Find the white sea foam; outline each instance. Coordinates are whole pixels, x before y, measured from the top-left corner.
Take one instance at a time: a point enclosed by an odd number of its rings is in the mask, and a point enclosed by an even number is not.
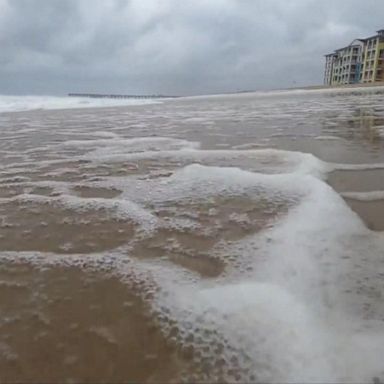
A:
[[[367,192],[344,192],[343,191],[342,196],[348,198],[361,201],[369,201],[384,200],[384,191],[371,191]]]
[[[196,362],[206,366],[212,377],[221,377],[227,381],[292,382],[370,382],[375,377],[384,378],[382,359],[384,352],[384,336],[383,332],[384,304],[382,298],[384,287],[383,234],[371,232],[336,192],[323,181],[329,171],[336,169],[352,170],[383,168],[383,164],[363,165],[328,164],[309,154],[271,149],[253,150],[198,150],[198,144],[175,138],[144,138],[130,139],[107,135],[101,139],[94,136],[88,140],[73,140],[51,147],[59,150],[68,148],[83,149],[87,153],[77,157],[97,165],[142,160],[154,160],[161,170],[152,178],[138,175],[104,176],[95,181],[86,181],[84,185],[114,188],[123,191],[118,197],[110,199],[81,198],[69,195],[62,183],[56,185],[65,195],[53,197],[24,194],[0,200],[56,204],[74,210],[94,210],[119,218],[134,220],[148,230],[148,239],[158,229],[169,228],[170,223],[183,234],[201,229],[193,219],[199,218],[198,204],[222,198],[237,198],[248,203],[287,203],[286,212],[280,212],[272,224],[231,241],[223,239],[212,247],[211,254],[225,262],[225,273],[212,279],[203,279],[196,273],[161,258],[154,260],[137,259],[129,247],[122,252],[116,250],[86,258],[77,254],[70,258],[52,254],[2,252],[0,258],[30,260],[37,263],[58,263],[90,266],[114,272],[123,279],[143,282],[142,295],[151,292],[153,298],[150,302],[166,335],[175,326],[178,331],[176,338],[182,348],[194,347]],[[183,204],[192,206],[189,217],[175,217],[166,222],[154,214],[153,206],[180,209]],[[162,162],[173,164],[172,172],[163,174]],[[34,182],[22,179],[17,181],[30,187]],[[245,218],[236,212],[231,217],[239,221]],[[219,212],[223,207],[218,203],[214,209]],[[214,225],[221,225],[218,218]]]
[[[334,168],[333,169],[333,170],[352,171],[369,170],[384,169],[384,163],[363,163],[361,164],[330,164],[330,167]]]
[[[381,250],[384,244],[382,237],[372,234],[334,191],[324,183],[309,176],[302,181],[293,175],[287,175],[291,180],[291,188],[296,189],[298,194],[306,193],[301,203],[271,229],[246,240],[238,242],[223,252],[231,252],[238,261],[254,268],[246,277],[241,273],[229,273],[221,284],[193,284],[182,289],[183,284],[177,279],[177,274],[160,280],[164,295],[159,297],[161,307],[169,309],[170,316],[174,316],[182,327],[185,340],[195,340],[189,343],[197,348],[226,341],[235,349],[236,363],[231,363],[232,353],[230,348],[224,356],[229,367],[238,364],[250,375],[241,376],[239,381],[249,381],[252,375],[259,381],[337,382],[344,381],[369,382],[375,377],[384,375],[380,356],[384,351],[384,337],[382,330],[383,305],[376,295],[384,288],[380,273],[384,272]],[[232,183],[237,189],[243,178],[243,187],[249,184],[251,176],[239,170],[218,170],[218,172],[228,172],[227,183]],[[287,181],[276,176],[270,176],[270,187],[285,190]],[[263,177],[254,174],[253,182],[263,188],[269,182]],[[221,182],[213,177],[211,187],[217,186],[219,194],[222,189]],[[371,253],[362,260],[360,252],[369,245]],[[361,361],[361,353],[369,355],[369,361]],[[210,330],[210,336],[204,334],[202,329]],[[159,277],[163,274],[159,271],[153,275]],[[229,381],[234,379],[228,371]]]
[[[71,195],[51,196],[50,197],[31,194],[23,194],[8,198],[0,198],[0,204],[14,201],[25,202],[32,202],[42,204],[48,204],[57,205],[82,212],[91,211],[98,212],[102,211],[105,215],[125,220],[133,220],[142,226],[143,231],[151,231],[156,224],[157,219],[149,212],[131,201],[126,200],[95,198],[83,198]]]
[[[223,256],[230,254],[237,262],[232,266],[228,265],[226,275],[211,282],[193,278],[184,270],[163,261],[154,262],[132,261],[124,265],[113,259],[107,265],[123,276],[134,269],[139,276],[148,276],[159,287],[153,303],[166,332],[168,321],[176,322],[179,332],[179,342],[185,347],[192,346],[198,353],[195,361],[205,364],[210,361],[210,369],[228,380],[248,381],[253,378],[261,382],[270,381],[330,382],[343,381],[367,382],[383,375],[381,357],[384,352],[384,339],[381,322],[384,311],[383,305],[376,295],[384,288],[379,273],[384,271],[381,255],[383,239],[369,231],[357,216],[346,205],[340,196],[322,181],[311,175],[302,173],[308,166],[296,166],[287,173],[267,175],[254,173],[235,168],[212,167],[194,164],[186,166],[167,178],[156,180],[135,180],[120,178],[125,201],[134,201],[134,205],[116,201],[108,203],[103,199],[92,199],[87,203],[82,199],[65,196],[53,200],[77,209],[104,207],[126,212],[148,201],[155,203],[192,201],[211,196],[248,196],[254,200],[261,196],[276,199],[295,197],[295,206],[271,228],[220,248]],[[286,152],[275,153],[279,160],[274,163],[279,171],[285,170],[284,161],[292,161]],[[291,154],[306,162],[309,158],[311,165],[316,161],[301,154]],[[366,260],[361,258],[361,253],[368,245],[370,250]],[[40,197],[22,196],[18,199],[48,200]],[[219,358],[215,358],[214,348],[222,349]],[[361,353],[369,357],[369,361],[361,361]],[[220,359],[224,359],[226,367],[220,367]],[[116,180],[110,179],[112,187]],[[244,274],[245,269],[253,271]]]
[[[266,147],[267,145],[267,143],[263,142],[257,143],[258,142],[254,143],[250,143],[238,145],[231,147],[234,149],[252,149],[262,147]]]
[[[159,103],[160,101],[153,99],[119,99],[97,98],[70,97],[48,96],[12,96],[0,95],[0,113],[5,112],[15,112],[40,109],[45,110],[83,108],[88,108],[105,107],[138,105]]]
[[[377,126],[375,127],[378,133],[378,136],[382,139],[384,139],[384,126]]]
[[[346,140],[340,137],[334,136],[327,136],[323,135],[321,136],[316,136],[314,139],[318,140],[327,141],[342,140]]]
[[[146,137],[124,138],[116,136],[116,137],[105,139],[73,140],[65,142],[57,146],[60,148],[71,147],[82,149],[86,149],[90,151],[90,156],[98,158],[102,158],[130,153],[142,153],[162,151],[168,151],[183,149],[195,149],[199,147],[199,143],[178,139],[162,137]]]
[[[102,150],[87,154],[84,158],[92,161],[96,163],[115,163],[129,161],[135,161],[145,159],[155,159],[160,161],[171,160],[187,164],[195,162],[201,163],[205,165],[215,165],[244,167],[256,172],[271,173],[282,173],[297,172],[303,174],[315,174],[319,177],[323,177],[331,168],[327,163],[323,162],[311,154],[272,149],[246,150],[195,150],[188,148],[182,148],[176,151],[171,150],[135,152],[113,153],[113,148],[111,154],[108,148]]]

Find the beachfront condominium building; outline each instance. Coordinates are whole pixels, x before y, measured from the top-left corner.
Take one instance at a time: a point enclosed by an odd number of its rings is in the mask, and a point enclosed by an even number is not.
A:
[[[324,85],[333,85],[363,83],[380,81],[384,81],[384,30],[379,30],[375,36],[363,39],[357,39],[347,46],[336,50],[332,53],[325,55],[326,61],[324,75]]]
[[[358,83],[360,80],[364,49],[365,45],[364,40],[356,39],[352,43],[345,47],[338,49],[334,52],[325,56],[326,58],[326,62],[324,80],[324,85],[349,84]]]
[[[365,83],[380,81],[384,81],[384,30],[379,30],[375,36],[370,37],[365,40],[365,45],[363,65],[363,70],[361,80],[364,84]]]

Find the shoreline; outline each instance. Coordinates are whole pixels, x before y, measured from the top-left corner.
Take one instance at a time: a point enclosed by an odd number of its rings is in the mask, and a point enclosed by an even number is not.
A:
[[[371,88],[380,87],[380,86],[384,87],[384,81],[380,81],[382,82],[367,83],[345,84],[338,84],[333,86],[325,85],[316,85],[300,87],[290,88],[280,89],[283,90],[315,90],[340,89],[344,89],[365,88]]]

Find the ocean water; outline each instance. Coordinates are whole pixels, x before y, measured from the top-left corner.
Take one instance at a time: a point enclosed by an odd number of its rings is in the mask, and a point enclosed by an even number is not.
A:
[[[81,108],[104,107],[116,106],[139,105],[152,104],[158,102],[154,99],[120,99],[98,98],[73,97],[55,96],[14,96],[0,95],[0,113],[7,112],[16,112],[32,110],[48,110]]]
[[[126,381],[165,382],[384,382],[384,234],[384,126],[383,87],[368,89],[320,91],[292,91],[185,98],[147,105],[89,108],[49,110],[53,104],[47,103],[38,110],[18,112],[18,107],[0,114],[0,379],[9,382],[27,381],[118,382]]]

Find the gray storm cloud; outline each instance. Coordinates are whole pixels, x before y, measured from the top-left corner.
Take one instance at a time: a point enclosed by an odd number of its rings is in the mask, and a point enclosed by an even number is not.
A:
[[[323,54],[348,43],[356,37],[368,36],[384,26],[384,2],[380,0],[332,0],[82,0],[0,0],[0,94],[61,94],[84,91],[97,92],[190,94],[287,87],[322,83]]]

